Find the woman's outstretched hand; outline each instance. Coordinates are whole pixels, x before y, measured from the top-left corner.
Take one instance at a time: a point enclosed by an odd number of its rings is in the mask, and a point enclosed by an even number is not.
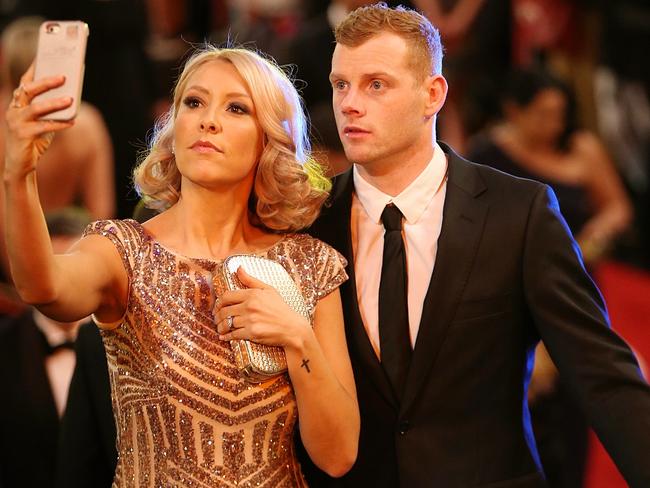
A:
[[[274,288],[251,276],[240,267],[237,272],[237,276],[246,289],[225,292],[219,299],[219,303],[216,309],[215,318],[221,339],[226,341],[244,339],[249,340],[262,344],[286,347],[300,347],[299,343],[304,332],[311,332],[311,327],[307,319],[297,313],[288,306]]]
[[[68,107],[74,102],[70,97],[57,98],[43,101],[31,102],[36,96],[62,85],[65,81],[64,76],[49,77],[33,81],[34,71],[33,63],[20,80],[20,86],[13,92],[13,96],[6,112],[6,120],[5,179],[15,177],[22,177],[34,171],[38,160],[48,148],[55,132],[72,126],[74,121],[43,120],[39,118]]]

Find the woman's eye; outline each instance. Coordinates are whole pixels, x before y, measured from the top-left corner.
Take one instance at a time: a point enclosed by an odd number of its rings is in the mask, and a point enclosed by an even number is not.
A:
[[[200,106],[201,101],[196,97],[192,96],[188,96],[183,100],[183,104],[188,107],[191,108],[196,108]]]
[[[235,103],[229,105],[228,110],[234,113],[241,114],[245,114],[249,113],[249,111],[247,107],[243,105]]]

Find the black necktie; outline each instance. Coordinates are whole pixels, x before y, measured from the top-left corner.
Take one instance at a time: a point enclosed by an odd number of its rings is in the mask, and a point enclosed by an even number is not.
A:
[[[401,399],[403,388],[406,381],[412,351],[411,347],[408,318],[406,255],[401,232],[402,228],[402,214],[396,206],[390,204],[385,207],[381,217],[385,230],[382,267],[379,291],[379,330],[381,363],[389,378],[397,395]]]

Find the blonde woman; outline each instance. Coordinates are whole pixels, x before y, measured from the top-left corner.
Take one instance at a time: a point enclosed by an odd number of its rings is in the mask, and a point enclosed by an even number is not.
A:
[[[135,182],[148,203],[164,210],[142,225],[130,220],[95,222],[65,255],[53,255],[38,202],[34,173],[38,160],[49,146],[50,133],[68,128],[74,123],[40,120],[41,116],[70,105],[70,98],[31,104],[32,97],[62,84],[63,78],[33,80],[33,69],[26,72],[7,112],[8,129],[5,183],[7,207],[7,241],[13,277],[23,299],[54,319],[69,321],[92,313],[101,330],[107,353],[117,431],[119,459],[113,486],[301,486],[305,484],[294,453],[293,432],[298,417],[300,436],[313,462],[333,476],[343,475],[355,461],[360,421],[353,378],[347,354],[338,286],[346,279],[344,259],[330,247],[310,237],[292,233],[311,224],[327,194],[328,184],[309,157],[304,117],[296,91],[285,74],[272,63],[250,50],[206,48],[189,58],[175,88],[173,106],[155,133],[149,153],[135,172]],[[237,253],[257,254],[279,261],[295,279],[312,313],[312,323],[291,311],[274,290],[239,270],[239,278],[251,289],[215,296],[211,280],[225,257]],[[228,341],[238,337],[285,348],[289,373],[254,386],[241,380]]]

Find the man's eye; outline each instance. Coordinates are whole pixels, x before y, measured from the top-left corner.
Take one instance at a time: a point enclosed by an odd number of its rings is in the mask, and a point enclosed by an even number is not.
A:
[[[334,83],[334,87],[338,90],[343,90],[347,86],[345,82],[340,80],[339,80]]]
[[[384,87],[384,83],[378,80],[373,80],[371,84],[371,86],[374,90],[378,90]]]

